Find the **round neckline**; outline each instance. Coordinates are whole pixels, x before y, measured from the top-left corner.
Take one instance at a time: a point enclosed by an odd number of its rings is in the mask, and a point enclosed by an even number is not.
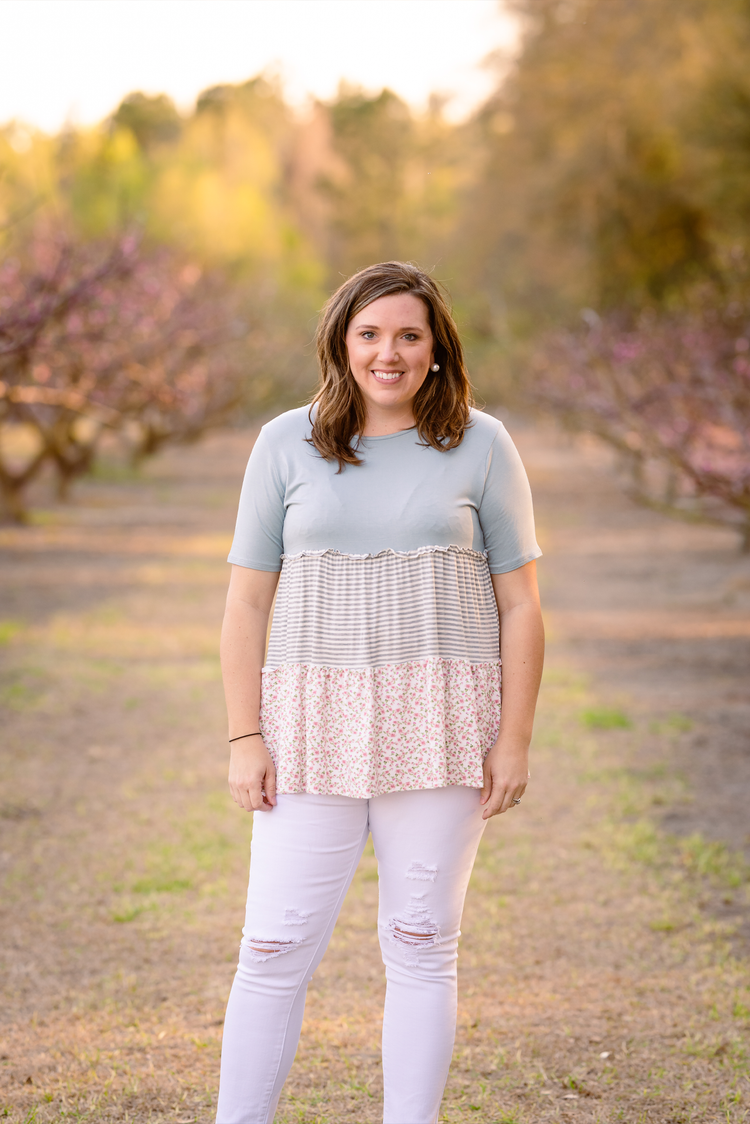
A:
[[[363,436],[359,438],[360,441],[373,442],[377,442],[391,439],[403,436],[406,434],[413,433],[417,428],[416,424],[414,426],[388,434],[372,436]]]

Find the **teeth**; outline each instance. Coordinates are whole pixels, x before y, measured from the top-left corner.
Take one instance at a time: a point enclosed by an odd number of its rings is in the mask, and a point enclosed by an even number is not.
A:
[[[377,377],[384,380],[394,380],[400,377],[403,373],[402,371],[394,372],[390,372],[374,370],[373,374]]]

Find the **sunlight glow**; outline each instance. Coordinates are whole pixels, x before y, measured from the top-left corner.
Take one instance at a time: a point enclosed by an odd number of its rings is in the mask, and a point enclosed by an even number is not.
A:
[[[0,0],[4,53],[0,90],[0,122],[16,119],[52,132],[67,122],[90,125],[107,116],[131,90],[169,94],[182,109],[189,109],[198,93],[207,86],[244,81],[267,69],[279,75],[291,103],[301,105],[309,95],[324,99],[333,97],[341,80],[373,90],[388,86],[414,106],[424,106],[431,92],[448,96],[447,115],[455,120],[467,115],[493,88],[493,70],[482,62],[492,51],[512,51],[518,35],[515,22],[496,0]]]

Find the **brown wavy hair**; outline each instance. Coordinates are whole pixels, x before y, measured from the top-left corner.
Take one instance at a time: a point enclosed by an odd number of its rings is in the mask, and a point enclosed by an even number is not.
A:
[[[365,401],[350,369],[345,337],[350,320],[374,300],[387,295],[411,293],[425,303],[433,337],[435,361],[441,367],[437,373],[430,370],[413,403],[413,412],[418,434],[423,444],[445,452],[460,445],[470,420],[469,410],[473,403],[473,394],[457,329],[447,300],[434,280],[414,264],[391,261],[370,266],[356,273],[341,285],[324,306],[316,334],[316,342],[320,373],[319,385],[310,408],[312,427],[310,442],[324,458],[338,461],[340,472],[346,464],[362,464],[352,444],[353,439],[363,433],[366,421]]]

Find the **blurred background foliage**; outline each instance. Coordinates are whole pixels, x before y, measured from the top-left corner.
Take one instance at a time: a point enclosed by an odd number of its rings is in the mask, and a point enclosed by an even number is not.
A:
[[[514,404],[539,397],[534,372],[560,330],[586,334],[614,315],[621,330],[647,337],[654,319],[690,315],[690,308],[714,308],[729,332],[716,353],[725,367],[747,333],[750,227],[750,2],[740,0],[507,0],[523,27],[519,50],[511,57],[495,54],[496,90],[467,122],[448,123],[438,96],[419,114],[387,89],[373,94],[343,85],[335,99],[296,114],[285,101],[281,87],[267,76],[205,90],[189,114],[181,114],[167,96],[133,92],[99,128],[69,129],[52,138],[13,122],[0,131],[0,220],[3,257],[20,259],[42,226],[69,244],[104,245],[138,229],[143,254],[171,253],[179,270],[189,261],[231,290],[233,324],[246,324],[245,352],[237,361],[243,411],[254,416],[305,402],[315,378],[311,340],[319,306],[344,277],[375,260],[414,259],[448,286],[468,348],[472,375],[483,400]],[[750,510],[750,468],[741,449],[733,511]],[[565,424],[589,424],[590,407],[578,413],[566,403]],[[685,513],[696,483],[685,480]],[[554,411],[561,394],[549,393],[546,406]]]

